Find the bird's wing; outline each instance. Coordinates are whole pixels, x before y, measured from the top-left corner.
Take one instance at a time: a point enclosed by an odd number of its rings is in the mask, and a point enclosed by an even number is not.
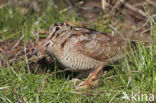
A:
[[[84,39],[78,41],[75,45],[76,50],[80,53],[89,57],[93,58],[97,60],[102,61],[104,62],[117,56],[122,55],[122,54],[124,51],[125,45],[124,47],[125,43],[123,46],[123,40],[120,40],[119,38],[108,35],[102,34],[104,33],[96,32],[85,32],[87,33],[83,33]]]

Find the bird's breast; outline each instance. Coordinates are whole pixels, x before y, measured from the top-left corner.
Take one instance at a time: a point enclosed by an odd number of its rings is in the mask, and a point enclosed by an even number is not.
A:
[[[98,61],[92,58],[86,56],[78,52],[73,48],[71,48],[67,46],[64,48],[64,50],[63,54],[59,61],[62,64],[66,67],[71,68],[73,70],[87,70],[96,68],[101,62],[102,61]]]

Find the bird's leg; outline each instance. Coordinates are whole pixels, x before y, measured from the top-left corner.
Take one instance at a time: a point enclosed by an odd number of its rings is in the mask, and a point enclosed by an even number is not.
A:
[[[80,83],[77,87],[77,89],[80,89],[84,87],[84,89],[87,85],[94,86],[94,84],[93,79],[94,81],[97,77],[98,73],[102,70],[103,66],[104,65],[101,65],[91,73],[90,74],[87,79],[87,80],[84,81]]]
[[[77,82],[81,81],[80,78],[85,78],[93,71],[91,70],[85,70],[87,71],[82,70],[84,71],[79,71],[77,76],[71,80],[74,82],[74,88],[77,88],[78,87],[77,83],[78,84]]]

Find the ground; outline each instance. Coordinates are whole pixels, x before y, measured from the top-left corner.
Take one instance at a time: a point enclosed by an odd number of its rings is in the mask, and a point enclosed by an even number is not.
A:
[[[21,1],[17,0],[11,1],[0,0],[0,103],[14,103],[18,102],[21,103],[30,103],[35,102],[39,103],[63,102],[67,103],[71,102],[78,103],[80,102],[85,103],[87,102],[92,103],[96,102],[97,103],[105,102],[114,103],[140,102],[144,101],[148,102],[156,100],[156,38],[156,2],[153,0],[131,0],[123,2],[119,0],[106,1],[107,5],[103,4],[103,10],[101,0],[87,0],[83,1],[77,0],[75,2],[71,2],[71,0],[60,0],[56,1],[44,0],[45,1],[37,0],[26,0]],[[72,79],[74,78],[76,74],[69,71],[64,71],[59,66],[57,62],[52,60],[45,54],[45,58],[40,59],[37,55],[29,56],[37,46],[36,41],[35,43],[37,33],[42,41],[47,37],[50,25],[56,22],[66,22],[73,26],[84,27],[95,29],[101,32],[105,32],[111,35],[117,35],[122,34],[135,40],[135,51],[133,46],[130,47],[125,58],[109,65],[110,66],[105,67],[98,77],[98,82],[96,86],[81,90],[77,90],[74,88]],[[86,78],[82,78],[83,81]]]

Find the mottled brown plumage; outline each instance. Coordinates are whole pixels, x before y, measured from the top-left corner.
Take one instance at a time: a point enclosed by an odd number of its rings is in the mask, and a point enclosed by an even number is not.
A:
[[[91,70],[95,71],[96,69],[97,68],[102,65],[104,66],[108,64],[108,63],[116,60],[123,55],[124,51],[127,47],[127,41],[123,40],[119,35],[117,36],[112,36],[108,34],[85,28],[81,28],[73,27],[65,23],[56,23],[51,25],[48,38],[50,38],[51,41],[49,43],[46,48],[47,49],[47,53],[53,58],[56,58],[64,67],[71,68],[71,70],[75,71]]]
[[[51,41],[47,46],[47,52],[52,58],[54,57],[62,64],[66,67],[72,68],[70,69],[73,70],[79,70],[94,69],[105,62],[109,61],[112,59],[114,59],[118,57],[116,56],[121,56],[124,52],[124,50],[126,46],[125,44],[127,44],[126,41],[122,40],[122,38],[116,36],[114,37],[110,35],[93,30],[88,29],[84,28],[80,28],[72,27],[70,25],[63,23],[54,23],[50,28],[49,33],[49,37],[51,40]]]

